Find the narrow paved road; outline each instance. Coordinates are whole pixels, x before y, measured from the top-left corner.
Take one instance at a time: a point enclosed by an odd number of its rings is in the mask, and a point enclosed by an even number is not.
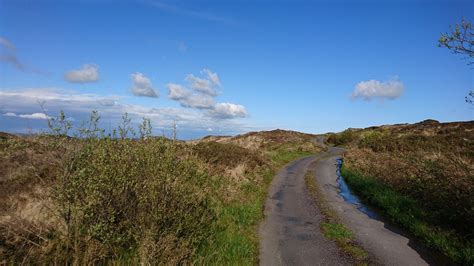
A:
[[[385,265],[401,265],[405,266],[416,265],[428,265],[427,261],[420,254],[428,253],[406,237],[398,233],[399,230],[391,228],[382,221],[372,219],[362,212],[354,205],[345,201],[339,194],[339,190],[336,172],[336,159],[342,157],[343,149],[331,147],[328,152],[328,156],[326,156],[315,164],[314,175],[319,186],[321,186],[323,194],[327,200],[330,208],[337,212],[342,221],[355,235],[358,241],[372,256],[376,258],[378,263]]]
[[[284,168],[274,177],[266,203],[265,208],[265,212],[266,218],[260,229],[260,237],[261,241],[260,254],[260,265],[351,265],[340,253],[335,243],[325,238],[320,231],[319,227],[322,217],[319,211],[314,205],[305,185],[304,176],[310,164],[316,160],[321,156],[313,156],[297,160],[291,163]]]
[[[358,210],[355,205],[345,202],[339,194],[336,171],[336,160],[344,150],[336,148],[329,148],[328,152],[294,161],[286,166],[274,177],[265,206],[265,219],[260,228],[260,265],[350,265],[351,261],[341,254],[335,243],[325,238],[320,230],[319,225],[323,217],[310,196],[305,185],[304,176],[307,171],[311,172],[319,185],[331,208],[335,210],[344,223],[353,231],[358,241],[370,254],[375,259],[374,264],[391,265],[427,265],[426,261],[413,249],[410,240],[403,236],[388,229],[383,222],[372,219]]]

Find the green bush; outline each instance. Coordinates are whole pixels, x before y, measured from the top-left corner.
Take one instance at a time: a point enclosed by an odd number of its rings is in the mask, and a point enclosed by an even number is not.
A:
[[[227,168],[232,168],[237,166],[240,164],[244,164],[253,169],[254,168],[260,166],[267,164],[266,163],[262,156],[257,153],[241,147],[234,144],[218,143],[218,142],[211,141],[209,142],[201,142],[194,146],[193,150],[199,158],[210,164],[219,166],[223,166]]]
[[[126,139],[121,140],[101,139],[89,141],[75,156],[69,164],[65,173],[54,190],[54,196],[66,227],[65,241],[61,241],[61,248],[66,262],[92,263],[129,260],[142,263],[161,263],[165,262],[182,263],[190,262],[198,247],[211,236],[214,224],[215,214],[209,204],[209,192],[206,188],[207,176],[199,171],[191,161],[177,156],[177,147],[167,141],[158,139],[137,141]]]
[[[343,131],[343,132],[335,134],[332,134],[328,137],[327,142],[332,144],[336,146],[342,145],[346,145],[354,141],[358,136],[354,130],[352,129],[347,129]]]

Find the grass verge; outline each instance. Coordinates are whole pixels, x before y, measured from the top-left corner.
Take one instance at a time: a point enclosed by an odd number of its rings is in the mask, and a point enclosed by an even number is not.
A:
[[[302,157],[311,155],[313,153],[301,151],[289,151],[284,149],[281,149],[270,152],[272,167],[257,174],[263,177],[263,183],[257,185],[252,182],[244,183],[239,189],[241,192],[240,200],[235,200],[229,203],[222,204],[218,204],[214,206],[218,215],[217,222],[220,229],[213,240],[202,246],[198,252],[196,260],[197,264],[212,265],[254,265],[258,263],[259,248],[258,235],[258,226],[264,217],[263,208],[269,187],[273,177],[278,169],[291,161]]]
[[[368,253],[359,246],[356,242],[353,234],[340,220],[335,212],[329,207],[325,198],[322,194],[315,179],[311,173],[307,172],[305,176],[305,182],[311,196],[314,200],[314,202],[324,216],[324,222],[319,225],[325,237],[336,242],[336,243],[343,253],[347,255],[353,259],[357,265],[366,265],[369,261]]]
[[[379,209],[383,215],[393,222],[407,230],[422,241],[426,245],[441,252],[458,264],[472,265],[474,262],[474,241],[467,239],[463,239],[454,233],[454,231],[446,231],[429,223],[429,212],[423,209],[417,200],[400,194],[387,185],[379,181],[374,178],[362,175],[353,170],[342,167],[342,173],[348,185],[360,196],[371,205]]]

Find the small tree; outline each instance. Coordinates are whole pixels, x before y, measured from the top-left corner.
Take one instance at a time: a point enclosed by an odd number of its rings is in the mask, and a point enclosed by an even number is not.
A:
[[[469,92],[468,96],[465,97],[465,100],[467,103],[474,104],[474,91],[470,91],[470,94]]]
[[[176,121],[174,121],[173,124],[173,141],[176,141],[177,139],[177,128]]]
[[[63,110],[62,109],[57,117],[52,117],[48,119],[48,126],[50,130],[53,135],[63,136],[67,136],[69,131],[72,127],[72,123],[67,119]]]
[[[462,19],[461,23],[454,26],[455,27],[450,27],[450,32],[445,33],[441,34],[441,36],[438,41],[438,47],[444,47],[450,50],[455,54],[466,55],[465,59],[469,60],[468,65],[474,64],[474,34],[473,30],[472,23],[463,19]],[[472,104],[474,103],[474,92],[470,90],[469,95],[465,97],[466,102]]]
[[[149,118],[145,118],[144,116],[142,123],[139,126],[139,131],[141,139],[145,139],[150,137],[152,134],[152,128],[151,123]]]
[[[457,24],[453,27],[450,27],[450,32],[442,34],[438,41],[439,47],[443,47],[447,48],[456,54],[467,55],[467,59],[469,60],[468,64],[474,64],[473,57],[474,59],[474,34],[471,22],[462,19],[461,23]]]
[[[120,126],[119,124],[118,130],[120,137],[122,140],[126,138],[130,134],[135,135],[135,133],[134,129],[130,126],[131,122],[131,118],[129,117],[127,112],[125,112],[122,116],[122,120]]]
[[[103,137],[105,132],[104,129],[99,128],[99,122],[101,117],[100,116],[97,110],[93,110],[90,116],[88,121],[83,123],[82,126],[78,129],[80,137],[90,138],[88,139],[99,137]]]

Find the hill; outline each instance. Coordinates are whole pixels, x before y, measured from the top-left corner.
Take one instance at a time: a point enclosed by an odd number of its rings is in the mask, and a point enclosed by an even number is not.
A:
[[[314,135],[279,130],[266,132],[255,132],[235,137],[207,138],[192,142],[174,141],[162,138],[120,139],[106,137],[74,138],[57,135],[17,136],[0,132],[0,259],[0,263],[77,263],[81,264],[94,263],[196,263],[201,264],[256,263],[258,254],[257,226],[263,215],[262,208],[267,189],[275,170],[293,159],[321,151],[321,145],[313,142]]]
[[[347,151],[344,157],[344,174],[350,186],[362,197],[396,223],[407,229],[429,246],[438,250],[455,261],[465,263],[474,260],[474,231],[472,225],[474,221],[474,121],[446,123],[440,123],[434,120],[427,120],[414,124],[389,125],[362,129],[349,129],[340,133],[330,135],[327,140],[329,144],[346,146]]]

